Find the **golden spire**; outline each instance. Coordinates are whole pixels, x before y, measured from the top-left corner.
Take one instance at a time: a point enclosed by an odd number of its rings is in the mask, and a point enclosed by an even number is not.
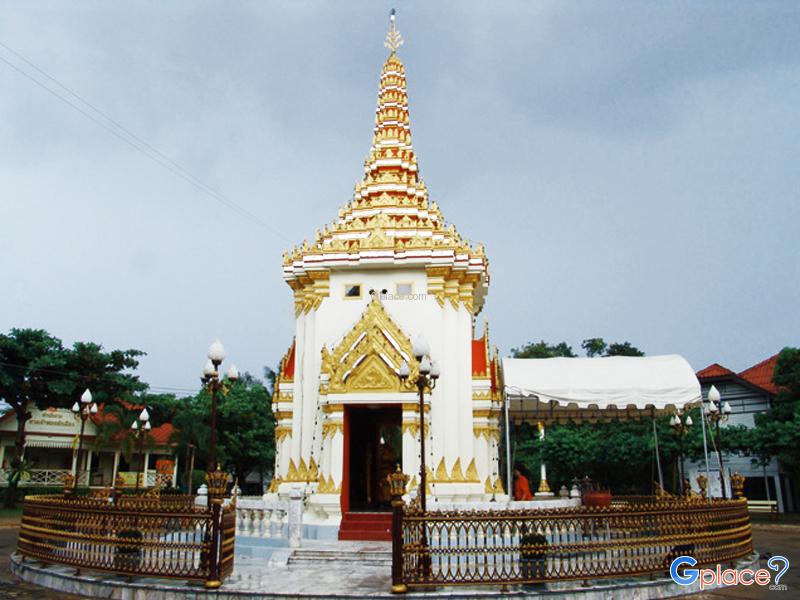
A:
[[[386,37],[384,44],[390,50],[393,55],[404,42],[402,36],[396,28],[395,22],[396,18],[396,12],[394,8],[390,12],[390,29]]]
[[[390,26],[384,44],[390,51],[381,69],[372,142],[364,163],[363,176],[356,183],[352,200],[338,211],[338,218],[317,234],[313,244],[305,243],[284,258],[284,277],[295,292],[295,302],[309,307],[321,290],[327,295],[327,286],[319,287],[319,273],[345,264],[349,267],[361,264],[409,264],[415,268],[436,261],[438,291],[435,298],[442,304],[445,299],[445,280],[452,267],[455,285],[448,280],[447,289],[456,291],[450,301],[457,302],[457,297],[464,297],[470,311],[477,315],[483,303],[483,295],[469,296],[475,285],[488,286],[488,260],[482,251],[471,247],[452,226],[447,226],[437,204],[429,200],[428,190],[419,173],[417,158],[412,145],[405,68],[397,53],[404,40],[396,27],[394,9],[390,14]],[[317,271],[314,277],[308,274]]]

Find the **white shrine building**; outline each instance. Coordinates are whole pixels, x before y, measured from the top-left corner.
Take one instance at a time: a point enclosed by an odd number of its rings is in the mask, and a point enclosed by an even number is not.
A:
[[[373,139],[351,201],[310,240],[284,255],[283,277],[294,293],[295,337],[280,366],[272,404],[276,420],[276,469],[270,491],[283,494],[300,485],[308,496],[307,517],[319,523],[338,526],[344,513],[388,508],[385,477],[398,463],[410,478],[409,490],[419,485],[419,416],[417,388],[397,376],[403,360],[414,366],[410,340],[422,333],[442,373],[434,390],[426,396],[426,463],[429,468],[429,502],[479,501],[503,494],[498,462],[501,404],[496,350],[490,353],[487,327],[476,333],[475,320],[483,307],[489,288],[488,260],[481,245],[471,246],[445,218],[421,179],[412,143],[404,66],[396,52],[403,41],[393,23],[385,44],[391,51],[381,70]]]

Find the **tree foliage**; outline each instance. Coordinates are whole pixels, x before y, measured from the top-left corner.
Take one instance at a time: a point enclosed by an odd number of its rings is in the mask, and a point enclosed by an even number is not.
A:
[[[742,444],[747,452],[757,456],[761,462],[766,463],[772,458],[777,458],[783,467],[795,481],[800,480],[800,348],[786,347],[779,353],[772,379],[778,390],[770,411],[755,415],[755,427],[749,431],[749,435]]]
[[[550,344],[542,340],[538,342],[530,342],[511,351],[512,357],[517,358],[545,358],[564,357],[573,358],[577,356],[570,345],[563,341],[556,344]],[[614,356],[645,356],[643,352],[627,341],[607,344],[602,337],[584,339],[580,347],[585,351],[587,357]]]
[[[513,358],[542,358],[565,357],[576,357],[571,347],[565,342],[561,342],[555,345],[551,345],[542,340],[536,343],[532,342],[518,348],[511,349]]]
[[[635,347],[629,341],[608,344],[601,338],[590,338],[583,340],[581,346],[585,351],[587,357],[610,356],[645,356],[644,352]]]
[[[99,344],[76,342],[72,348],[66,348],[59,339],[41,329],[13,329],[7,334],[0,334],[0,398],[10,406],[17,419],[14,454],[11,461],[11,476],[5,504],[12,507],[16,499],[16,485],[18,478],[13,475],[24,465],[25,425],[31,417],[30,409],[34,406],[41,408],[52,407],[69,407],[78,400],[84,389],[90,388],[97,402],[111,403],[147,388],[133,372],[138,365],[137,358],[144,354],[137,350],[104,352]]]
[[[223,469],[233,474],[243,484],[246,476],[253,471],[263,474],[271,473],[274,463],[275,452],[274,437],[274,420],[271,409],[271,391],[274,375],[270,369],[264,369],[267,385],[248,373],[244,373],[236,382],[225,381],[218,394],[217,439],[217,457]],[[208,390],[203,390],[194,396],[182,399],[166,396],[152,397],[151,404],[154,415],[173,423],[176,429],[172,439],[182,454],[189,455],[192,447],[196,449],[195,468],[207,468],[206,459],[210,440],[211,394]]]

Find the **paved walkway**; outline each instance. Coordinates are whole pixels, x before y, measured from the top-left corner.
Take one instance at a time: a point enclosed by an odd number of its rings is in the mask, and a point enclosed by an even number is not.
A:
[[[754,546],[762,556],[766,553],[785,556],[790,562],[790,566],[779,582],[787,585],[788,589],[784,591],[771,591],[768,587],[758,586],[744,586],[728,587],[709,593],[699,594],[692,597],[698,600],[747,600],[756,599],[787,600],[800,597],[800,526],[794,525],[764,525],[756,523],[753,527]],[[761,566],[766,568],[766,560],[761,560]]]
[[[370,566],[353,561],[342,563],[338,561],[322,566],[297,564],[265,568],[264,559],[250,559],[239,557],[235,574],[223,585],[223,590],[231,592],[256,591],[287,595],[300,594],[312,594],[319,597],[342,596],[365,597],[388,596],[390,580],[387,566]],[[776,592],[760,586],[729,588],[696,596],[700,600],[747,600],[756,598],[787,599],[800,596],[800,527],[774,526],[754,526],[754,542],[759,551],[787,556],[792,564],[780,583],[788,584],[788,592]],[[57,600],[75,600],[81,597],[47,590],[18,580],[8,570],[9,556],[16,546],[16,528],[0,527],[0,600],[12,599],[29,600],[45,598]],[[348,551],[373,549],[379,553],[386,550],[387,544],[372,543],[346,545]],[[468,590],[450,589],[440,595],[457,595]],[[500,596],[499,592],[484,588],[482,596]],[[191,588],[171,583],[174,589],[190,592]],[[315,545],[308,543],[303,548],[312,550]],[[322,548],[331,544],[316,544]]]
[[[18,527],[4,520],[0,524],[0,599],[5,600],[9,599],[22,600],[42,600],[46,598],[54,600],[78,600],[82,597],[52,591],[21,581],[9,571],[10,555],[16,548]]]

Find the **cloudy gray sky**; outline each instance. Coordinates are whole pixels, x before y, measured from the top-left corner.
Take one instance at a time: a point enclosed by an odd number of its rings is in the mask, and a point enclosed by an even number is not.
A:
[[[800,2],[404,2],[396,2],[410,93],[413,138],[423,176],[445,215],[468,238],[486,243],[493,279],[486,311],[494,341],[504,353],[529,340],[567,341],[577,348],[586,336],[631,341],[651,354],[680,352],[698,369],[716,360],[738,371],[789,345],[800,345],[799,193],[800,189]],[[111,347],[143,348],[142,377],[156,387],[195,389],[207,344],[218,335],[239,367],[256,372],[276,363],[292,339],[292,296],[280,277],[281,252],[331,219],[350,197],[369,144],[390,1],[363,2],[0,2],[0,328],[43,327],[66,341],[93,340]],[[10,66],[9,62],[66,99],[70,95],[11,51],[23,56],[272,229],[235,212],[128,145]]]

